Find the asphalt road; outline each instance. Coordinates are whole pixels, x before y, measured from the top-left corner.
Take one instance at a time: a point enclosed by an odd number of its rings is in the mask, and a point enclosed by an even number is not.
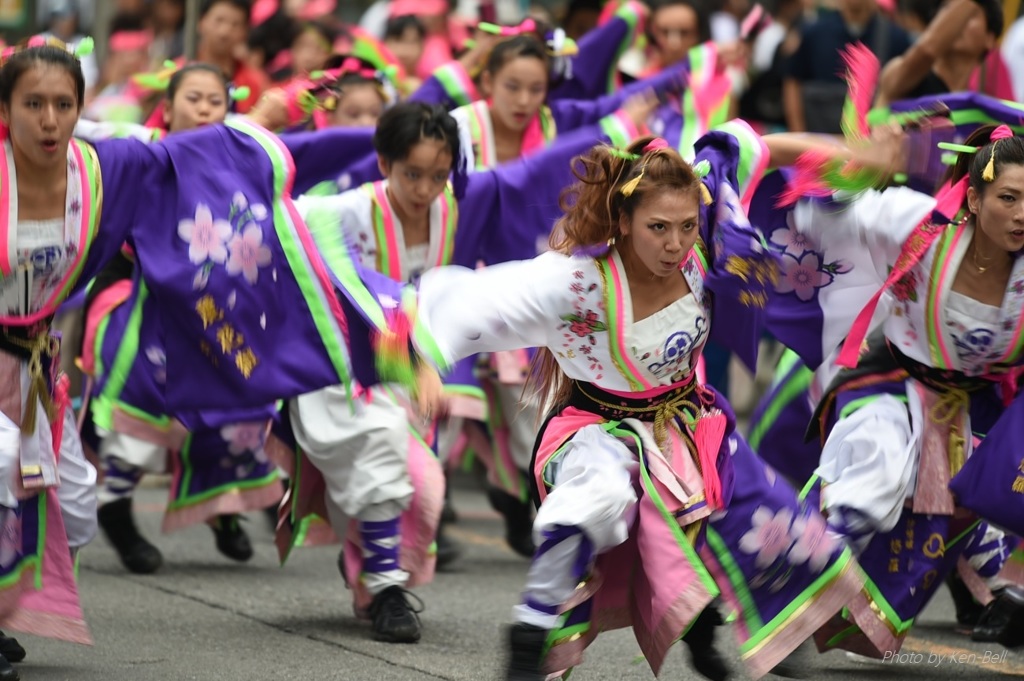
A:
[[[96,644],[90,647],[20,636],[29,656],[19,667],[24,681],[161,681],[176,680],[258,681],[335,679],[351,681],[489,680],[500,678],[504,642],[502,629],[522,585],[528,563],[507,550],[500,538],[501,524],[482,496],[464,483],[454,496],[461,518],[451,533],[464,544],[465,552],[455,571],[439,575],[433,584],[416,590],[425,603],[423,640],[415,645],[396,645],[373,642],[367,625],[353,619],[349,596],[335,567],[336,547],[297,549],[284,569],[278,566],[267,522],[255,515],[247,525],[258,553],[249,564],[236,565],[216,553],[211,532],[203,526],[161,537],[158,528],[165,491],[156,487],[139,490],[139,524],[164,552],[166,565],[153,576],[128,575],[101,536],[83,552],[80,577],[84,607]],[[852,661],[839,651],[820,656],[811,649],[800,653],[808,678],[823,681],[898,679],[931,680],[1024,677],[1024,650],[1006,655],[998,644],[975,644],[952,630],[953,606],[944,591],[927,610],[904,648],[904,657],[884,663]],[[573,681],[653,679],[629,631],[605,633],[588,652],[586,662],[573,675]],[[662,672],[661,679],[700,679],[687,667],[682,650],[671,655]],[[717,644],[741,670],[730,633]]]

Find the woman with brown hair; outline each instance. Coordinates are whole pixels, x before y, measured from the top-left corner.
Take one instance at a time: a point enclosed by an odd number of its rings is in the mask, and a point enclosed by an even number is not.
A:
[[[765,674],[861,590],[847,549],[824,534],[825,522],[813,507],[800,503],[794,490],[759,462],[735,430],[731,409],[719,393],[696,382],[694,368],[706,340],[717,337],[749,362],[755,358],[763,306],[776,274],[776,263],[742,209],[768,162],[769,150],[745,123],[732,122],[700,139],[692,167],[661,138],[644,138],[623,151],[599,146],[581,159],[549,252],[534,259],[474,271],[451,267],[428,270],[420,281],[416,341],[441,368],[473,353],[539,347],[543,353],[533,380],[548,415],[535,446],[533,478],[539,509],[532,531],[538,546],[511,632],[507,679],[536,680],[580,663],[583,648],[602,630],[631,625],[646,659],[657,673],[671,644],[681,638],[688,644],[694,668],[708,679],[726,679],[729,671],[713,646],[714,626],[722,621],[711,604],[719,595],[738,615],[741,652],[753,678]]]

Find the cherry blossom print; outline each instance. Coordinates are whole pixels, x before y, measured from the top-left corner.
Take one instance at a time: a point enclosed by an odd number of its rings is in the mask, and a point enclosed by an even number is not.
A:
[[[798,298],[803,301],[808,301],[813,298],[817,289],[831,284],[835,276],[822,268],[819,253],[808,251],[798,259],[791,256],[782,256],[782,273],[777,288],[778,293],[795,293]]]
[[[263,236],[262,229],[254,223],[249,223],[242,232],[233,235],[227,245],[227,249],[231,252],[226,265],[227,273],[233,276],[241,273],[249,284],[256,284],[258,277],[258,268],[267,266],[271,261],[272,254],[269,248],[263,244]]]
[[[227,240],[231,237],[233,231],[230,223],[224,220],[214,220],[211,210],[206,204],[197,204],[194,218],[180,221],[178,227],[178,236],[189,244],[189,259],[194,264],[202,264],[209,260],[218,263],[224,263],[228,256],[226,245]]]

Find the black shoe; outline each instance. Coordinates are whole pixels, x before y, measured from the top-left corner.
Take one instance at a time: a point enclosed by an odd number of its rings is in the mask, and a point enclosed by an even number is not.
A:
[[[438,528],[438,533],[436,537],[436,570],[443,571],[452,565],[462,554],[462,546],[446,534],[445,529],[446,524],[443,520]]]
[[[444,501],[441,516],[441,522],[447,524],[453,524],[458,522],[458,515],[451,501],[451,489],[447,474],[446,476],[446,483]]]
[[[689,648],[691,657],[691,665],[699,674],[712,681],[724,681],[730,677],[730,670],[725,661],[714,647],[715,627],[721,625],[723,621],[720,614],[714,606],[709,606],[697,618],[692,624],[690,629],[682,638]]]
[[[98,522],[108,540],[116,550],[122,563],[130,572],[138,574],[151,574],[162,566],[162,556],[159,550],[145,539],[139,532],[135,524],[132,513],[132,499],[128,497],[101,506],[98,510]],[[4,678],[0,673],[0,681]]]
[[[504,516],[506,529],[506,542],[515,553],[525,557],[533,557],[536,548],[533,542],[532,535],[533,522],[532,505],[529,501],[525,502],[495,487],[489,487],[488,492],[488,498],[492,507]]]
[[[985,608],[971,634],[972,640],[980,642],[998,642],[1010,649],[1024,645],[1024,588],[1012,584],[995,593],[995,599]]]
[[[368,610],[371,618],[375,640],[396,643],[415,643],[421,638],[421,627],[418,615],[423,609],[422,601],[419,605],[419,609],[412,609],[405,595],[411,596],[419,601],[417,597],[399,586],[390,586],[374,596]]]
[[[506,681],[544,681],[546,677],[542,670],[543,653],[549,631],[529,624],[518,623],[509,627],[509,639],[510,651],[507,667]]]
[[[0,655],[0,681],[19,681],[20,677],[17,671],[4,656]]]
[[[955,606],[957,623],[967,629],[967,634],[977,624],[985,607],[976,601],[968,588],[956,573],[952,573],[945,579]]]
[[[0,654],[8,661],[14,663],[18,663],[24,660],[26,656],[26,652],[16,639],[7,636],[0,632]]]
[[[233,514],[217,516],[212,527],[215,537],[217,550],[230,559],[241,562],[245,562],[251,559],[254,553],[250,540],[240,524],[240,515]]]

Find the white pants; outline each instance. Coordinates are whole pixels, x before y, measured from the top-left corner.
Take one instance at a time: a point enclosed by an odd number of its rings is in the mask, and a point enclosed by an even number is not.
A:
[[[97,511],[97,473],[95,468],[85,457],[84,451],[75,421],[74,412],[69,407],[65,412],[62,439],[57,469],[60,477],[60,486],[56,489],[70,549],[74,551],[87,544],[96,536],[98,528]]]
[[[555,627],[557,616],[551,611],[568,600],[577,587],[579,577],[572,572],[580,550],[588,551],[594,557],[624,542],[636,517],[638,498],[634,483],[640,470],[637,456],[625,444],[596,425],[583,427],[571,438],[565,451],[548,465],[546,474],[553,487],[538,510],[533,529],[534,542],[540,548],[531,565],[521,605],[515,607],[513,615],[516,621],[548,629]],[[575,528],[580,531],[544,551],[545,540],[562,528]]]
[[[322,474],[326,487],[326,503],[332,527],[340,538],[345,538],[348,518],[374,522],[396,519],[409,505],[414,493],[407,466],[409,425],[407,411],[382,389],[371,390],[371,399],[356,399],[357,414],[352,413],[344,389],[337,385],[290,400],[290,417],[297,442],[311,462]],[[394,570],[377,574],[364,574],[364,583],[372,594],[394,584],[404,584],[409,576],[404,571]],[[397,535],[391,542],[401,541]]]
[[[875,532],[891,530],[899,520],[906,499],[914,493],[920,436],[912,427],[908,407],[890,395],[884,395],[837,422],[826,441],[816,473],[823,481],[822,503],[834,525],[840,515],[855,537],[851,543],[856,551],[863,550]],[[920,404],[914,391],[908,391],[910,412],[920,415]]]
[[[99,456],[106,473],[103,484],[98,493],[100,506],[132,495],[139,480],[144,473],[164,473],[167,467],[167,448],[130,435],[117,432],[107,432],[97,428],[100,441]]]
[[[70,548],[75,550],[85,545],[94,538],[98,530],[96,486],[97,475],[94,467],[87,461],[77,428],[74,412],[69,408],[65,410],[61,446],[53,479],[57,486],[57,494]],[[52,461],[52,435],[45,411],[40,403],[37,408],[35,433],[25,437],[17,425],[0,413],[0,505],[11,508],[17,504],[15,493],[18,478],[21,474],[21,454],[27,447],[51,452],[43,455],[42,459]]]

